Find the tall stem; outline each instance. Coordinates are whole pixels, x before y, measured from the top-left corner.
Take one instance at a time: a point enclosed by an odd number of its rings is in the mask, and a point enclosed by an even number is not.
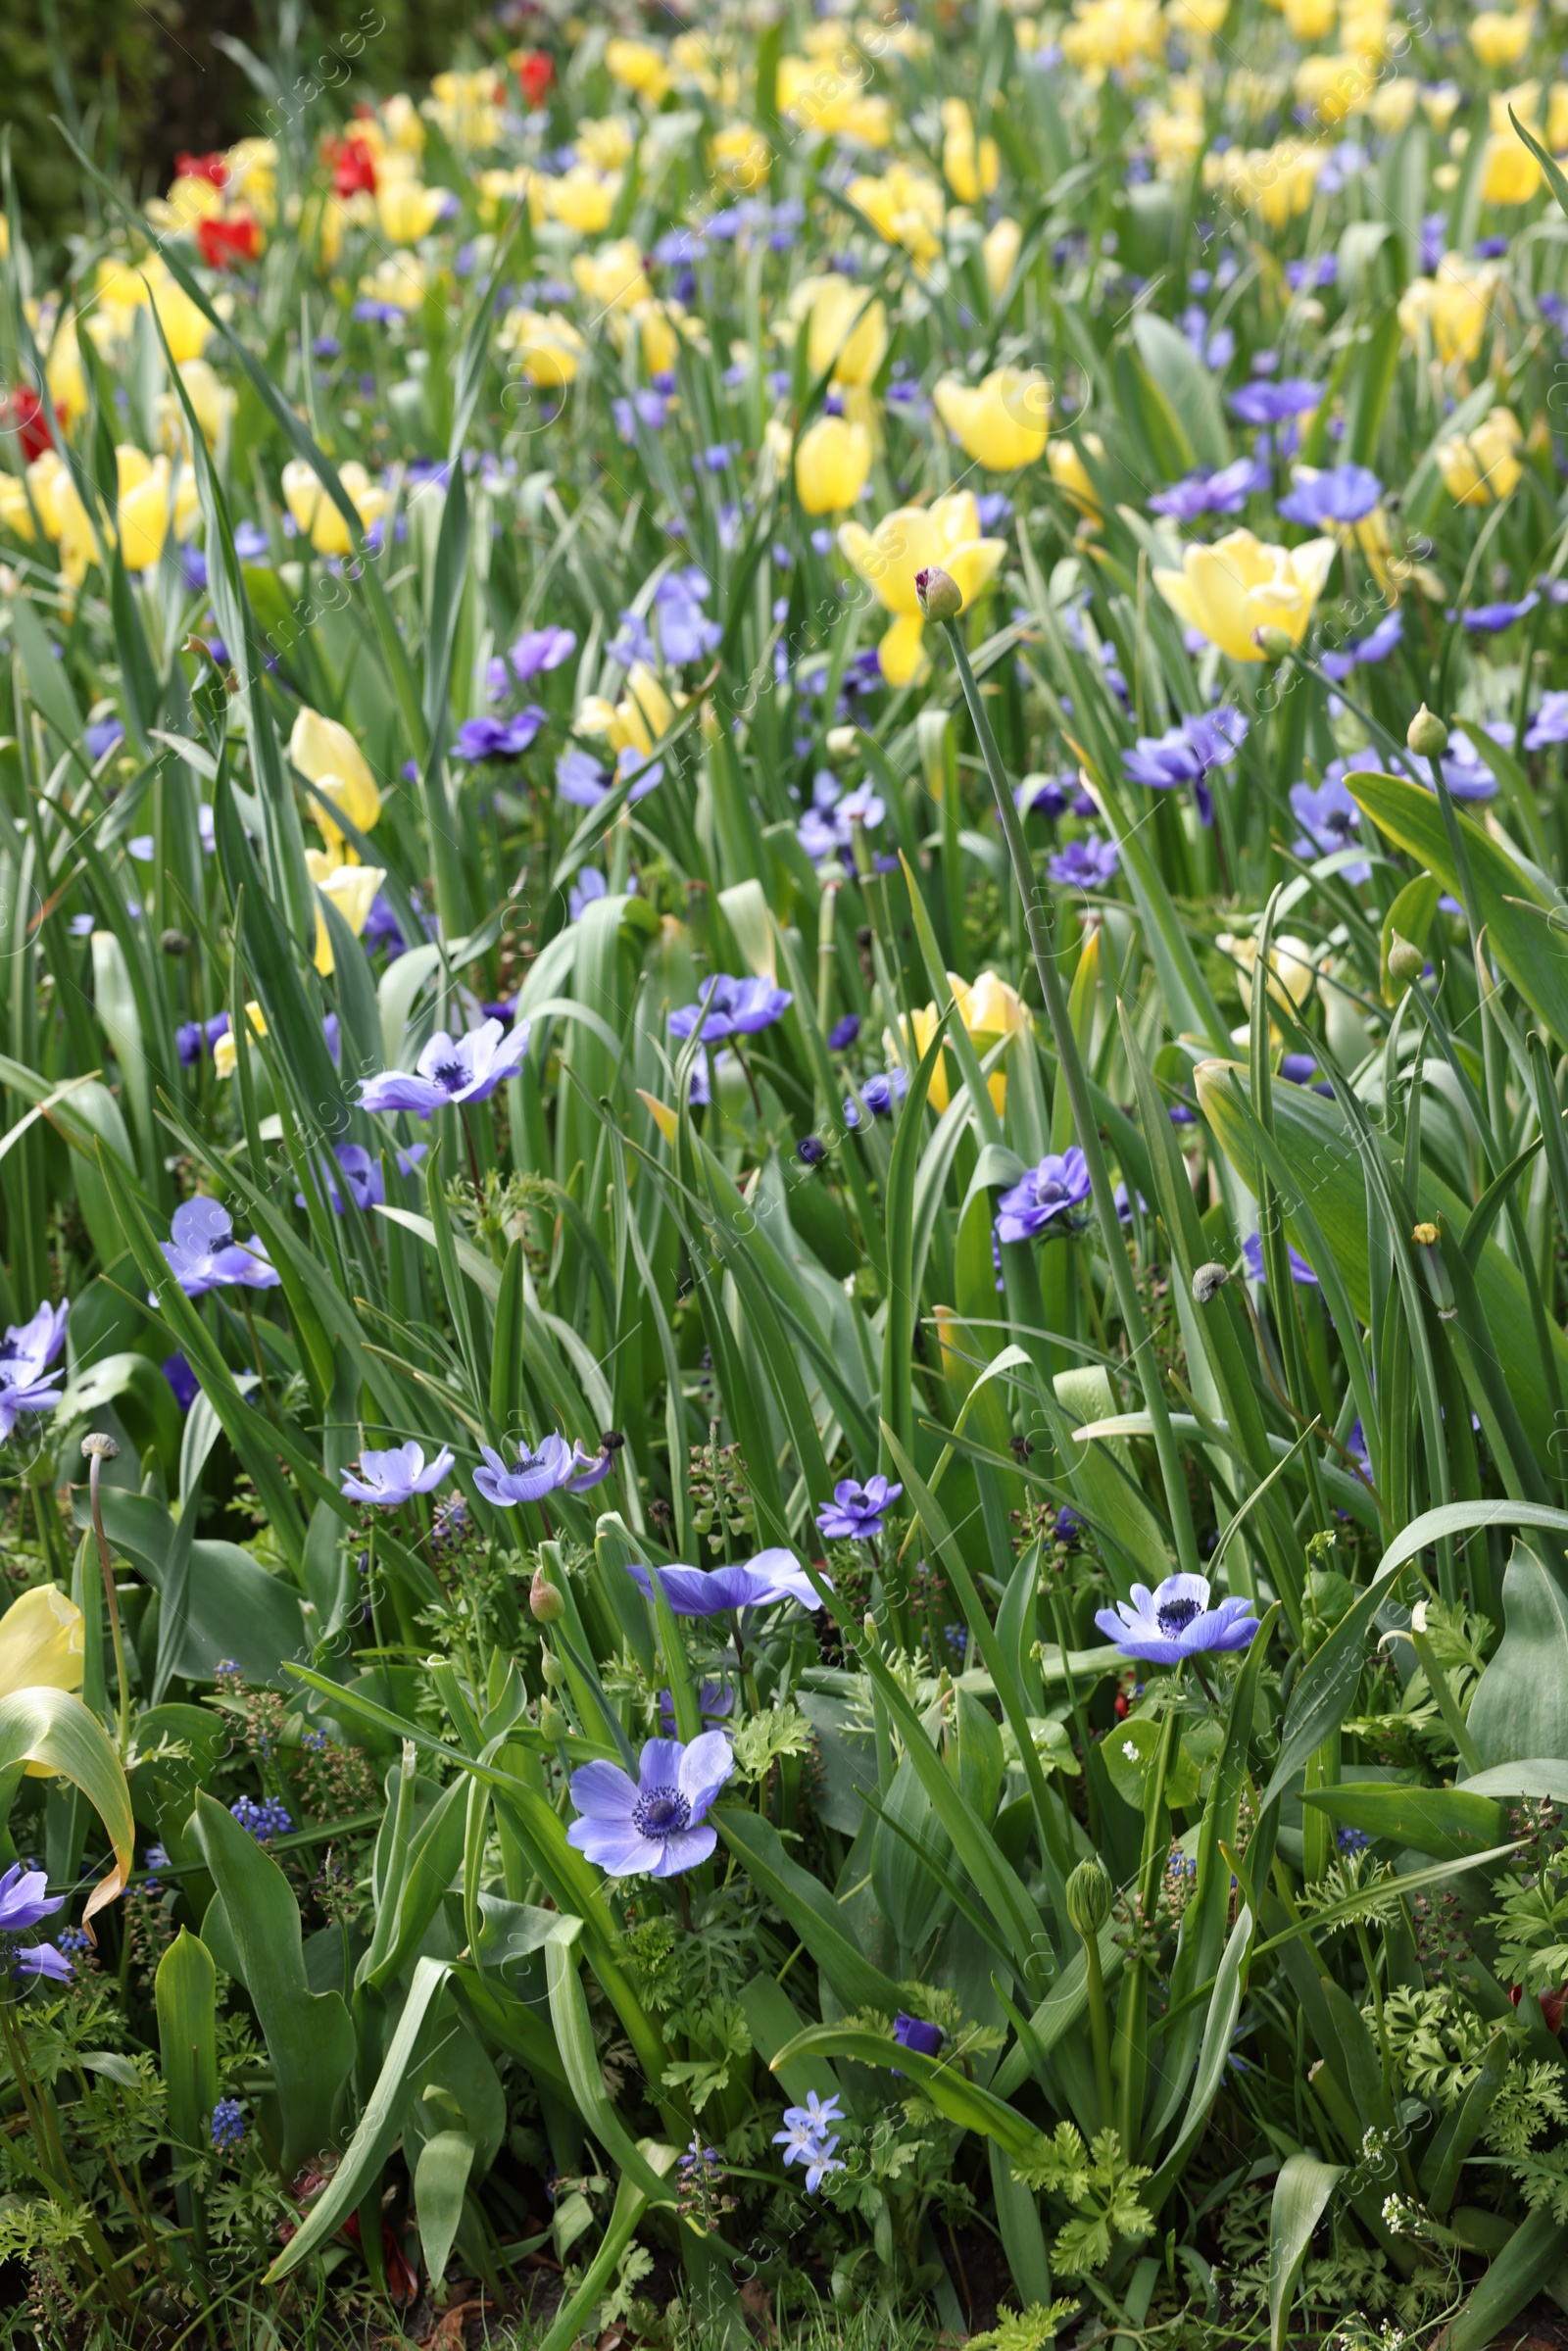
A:
[[[1090,1174],[1095,1205],[1134,1366],[1149,1414],[1181,1570],[1196,1575],[1201,1572],[1184,1470],[1152,1354],[1152,1344],[1130,1266],[1089,1087],[1053,951],[1050,921],[1034,879],[1022,824],[957,625],[952,620],[943,622],[992,787],[1025,914],[1031,949],[1072,1112],[1077,1139]]]
[[[83,1440],[82,1449],[89,1459],[89,1494],[91,1517],[106,1597],[117,1679],[119,1751],[122,1762],[129,1756],[129,1697],[124,1647],[111,1549],[104,1527],[100,1492],[100,1476],[103,1459],[115,1457],[119,1448],[107,1435],[93,1435]]]

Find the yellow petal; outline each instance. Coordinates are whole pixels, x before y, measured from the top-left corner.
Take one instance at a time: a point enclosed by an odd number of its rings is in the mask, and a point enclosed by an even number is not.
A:
[[[900,613],[879,642],[879,660],[882,673],[888,684],[896,688],[909,684],[922,674],[928,664],[922,642],[923,628],[922,619],[917,610],[912,613]]]
[[[22,1593],[0,1617],[0,1697],[22,1690],[40,1687],[76,1691],[82,1683],[84,1636],[82,1611],[54,1585],[43,1585]]]

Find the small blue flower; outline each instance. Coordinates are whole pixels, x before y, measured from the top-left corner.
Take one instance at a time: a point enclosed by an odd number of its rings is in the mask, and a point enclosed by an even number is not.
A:
[[[900,2012],[894,2022],[894,2038],[901,2046],[926,2056],[935,2057],[940,2051],[945,2035],[942,2029],[933,2023]]]
[[[1289,797],[1292,809],[1303,831],[1293,845],[1293,854],[1303,858],[1314,858],[1352,846],[1359,833],[1361,812],[1342,779],[1334,778],[1315,791],[1304,782],[1291,786]],[[1371,864],[1359,860],[1343,868],[1344,879],[1357,885],[1370,878]]]
[[[1325,470],[1298,467],[1294,490],[1279,502],[1278,511],[1283,519],[1313,528],[1352,525],[1365,519],[1377,506],[1383,494],[1381,481],[1368,467],[1348,463]]]
[[[698,1003],[673,1010],[668,1017],[671,1036],[684,1040],[699,1030],[704,1044],[714,1043],[735,1034],[755,1035],[778,1020],[793,1002],[793,995],[761,977],[735,978],[715,973],[701,984]]]
[[[829,1032],[827,1042],[829,1049],[834,1052],[843,1052],[853,1046],[858,1037],[861,1024],[860,1015],[850,1013],[840,1019]],[[1568,727],[1565,727],[1563,737],[1554,739],[1568,740]],[[1568,694],[1560,698],[1568,705]]]
[[[1255,1232],[1248,1235],[1243,1245],[1243,1255],[1250,1278],[1259,1283],[1266,1282],[1265,1264],[1261,1236]],[[1291,1277],[1294,1284],[1305,1287],[1319,1287],[1318,1279],[1309,1264],[1293,1247],[1287,1244]]]
[[[226,2096],[216,2103],[211,2118],[211,2143],[216,2152],[231,2153],[243,2143],[247,2128],[240,2101]]]
[[[215,1200],[200,1198],[183,1202],[172,1214],[171,1241],[159,1245],[181,1290],[191,1298],[220,1287],[270,1288],[278,1286],[281,1278],[270,1262],[265,1245],[254,1234],[246,1244],[234,1243],[232,1218]]]
[[[1248,1647],[1259,1625],[1250,1612],[1252,1603],[1239,1596],[1229,1596],[1211,1607],[1209,1580],[1197,1574],[1179,1573],[1164,1579],[1152,1593],[1145,1585],[1134,1585],[1130,1601],[1096,1612],[1096,1626],[1126,1655],[1150,1663],[1172,1665],[1192,1655]]]
[[[808,2193],[815,2193],[824,2176],[846,2168],[842,2161],[833,2160],[833,2151],[839,2143],[839,2135],[831,2131],[831,2125],[844,2119],[836,2095],[824,2101],[812,2090],[806,2105],[784,2109],[784,2130],[773,2135],[773,2143],[784,2146],[784,2165],[801,2164],[807,2169],[805,2184]]]
[[[272,1798],[265,1798],[259,1803],[247,1795],[242,1795],[229,1808],[232,1818],[260,1843],[265,1845],[276,1837],[291,1833],[293,1826],[291,1816],[281,1802]]]
[[[438,1031],[420,1054],[414,1073],[388,1069],[362,1082],[359,1106],[373,1112],[412,1111],[423,1118],[442,1106],[487,1101],[504,1081],[515,1075],[525,1055],[529,1039],[529,1023],[518,1020],[503,1041],[503,1024],[494,1017],[457,1039]]]
[[[1373,1840],[1369,1834],[1357,1828],[1343,1826],[1337,1831],[1337,1846],[1342,1853],[1353,1857],[1369,1849]]]
[[[1283,378],[1277,381],[1255,379],[1232,394],[1230,403],[1233,413],[1245,423],[1255,426],[1275,425],[1312,412],[1321,404],[1324,387],[1302,379]]]
[[[1116,843],[1102,840],[1092,832],[1082,838],[1072,841],[1047,858],[1048,879],[1061,887],[1094,890],[1105,888],[1119,870],[1120,853]]]

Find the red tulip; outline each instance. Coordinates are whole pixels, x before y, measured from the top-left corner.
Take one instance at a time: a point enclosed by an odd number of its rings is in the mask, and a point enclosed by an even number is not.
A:
[[[555,79],[553,61],[546,51],[534,49],[525,49],[516,53],[514,61],[522,94],[529,111],[534,111],[543,105]]]
[[[362,192],[374,193],[376,186],[376,166],[373,152],[367,141],[351,133],[339,142],[329,142],[326,150],[327,160],[332,164],[334,192],[341,199]]]
[[[196,225],[197,242],[203,259],[210,268],[220,269],[257,259],[261,250],[261,234],[258,222],[248,215],[241,214],[229,219],[202,219]]]
[[[39,395],[30,386],[21,385],[13,391],[8,402],[0,410],[0,423],[17,433],[24,461],[30,463],[52,445],[52,436]]]
[[[225,186],[228,176],[228,169],[224,155],[216,151],[205,155],[194,155],[183,152],[175,153],[174,164],[176,176],[201,178],[220,188]]]
[[[417,2296],[418,2278],[409,2263],[389,2223],[382,2221],[382,2263],[389,2296],[397,2303],[410,2303]],[[338,2233],[363,2250],[362,2229],[358,2214],[353,2214]]]
[[[1538,1997],[1544,2021],[1548,2032],[1555,2034],[1559,2032],[1568,2003],[1568,1984],[1563,1984],[1555,1990],[1543,1991]],[[1510,1988],[1510,1999],[1515,2008],[1519,2007],[1523,1987],[1515,1985]]]

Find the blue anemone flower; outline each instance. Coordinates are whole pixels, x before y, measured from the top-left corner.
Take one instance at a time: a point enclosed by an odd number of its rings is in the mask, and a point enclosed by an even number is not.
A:
[[[1193,1655],[1247,1647],[1258,1630],[1258,1621],[1250,1613],[1251,1602],[1232,1595],[1211,1606],[1209,1580],[1200,1575],[1179,1572],[1163,1580],[1152,1592],[1144,1585],[1134,1585],[1130,1601],[1096,1612],[1096,1625],[1126,1655],[1149,1663],[1174,1665]]]
[[[728,1735],[711,1730],[686,1745],[669,1739],[651,1739],[643,1747],[637,1780],[608,1760],[593,1760],[572,1774],[568,1792],[579,1816],[567,1830],[567,1841],[609,1876],[674,1876],[710,1858],[717,1842],[716,1831],[705,1822],[705,1815],[735,1768]]]

